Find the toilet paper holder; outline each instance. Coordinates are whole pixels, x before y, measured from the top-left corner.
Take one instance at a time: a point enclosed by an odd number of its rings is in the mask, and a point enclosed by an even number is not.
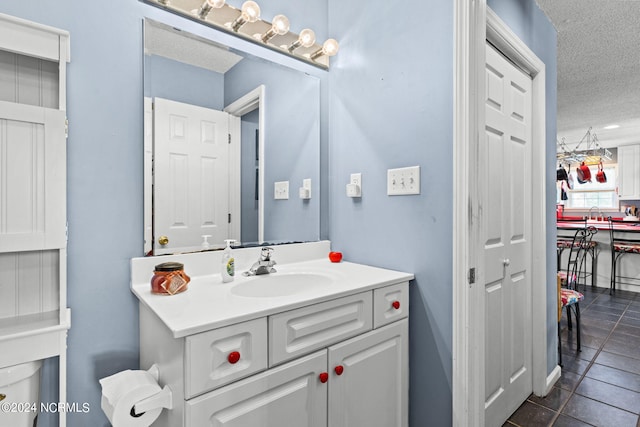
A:
[[[132,416],[138,416],[148,411],[159,408],[165,408],[169,410],[173,409],[172,404],[172,393],[169,386],[165,385],[161,391],[135,404],[132,411]],[[159,376],[159,370],[156,364],[153,364],[148,371],[158,382]]]

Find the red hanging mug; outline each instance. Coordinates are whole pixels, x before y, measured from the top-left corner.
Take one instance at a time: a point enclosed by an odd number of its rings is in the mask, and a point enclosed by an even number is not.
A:
[[[597,182],[602,183],[606,183],[607,181],[607,179],[604,171],[603,168],[602,162],[600,162],[598,166],[598,171],[596,174],[596,178]]]

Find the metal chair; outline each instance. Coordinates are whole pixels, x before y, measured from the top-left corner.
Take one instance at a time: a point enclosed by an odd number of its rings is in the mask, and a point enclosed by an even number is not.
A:
[[[618,261],[624,254],[640,254],[640,237],[637,239],[633,239],[626,237],[621,237],[621,233],[626,231],[620,229],[622,224],[626,226],[630,224],[628,221],[624,221],[620,219],[615,219],[608,217],[611,248],[611,268],[610,293],[615,292]]]
[[[558,315],[558,347],[560,364],[562,363],[561,340],[561,333],[560,322],[562,309],[566,307],[567,321],[567,328],[572,331],[572,311],[575,317],[577,342],[577,351],[581,351],[580,311],[579,302],[584,299],[584,295],[576,289],[579,278],[579,274],[582,270],[588,249],[594,234],[598,231],[593,227],[588,227],[576,230],[570,245],[568,245],[569,254],[565,266],[557,275],[558,301],[559,306]]]
[[[587,220],[586,217],[580,220],[570,219],[557,219],[558,230],[557,241],[557,267],[558,271],[561,271],[561,261],[564,250],[570,248],[573,243],[574,235],[577,228],[565,228],[569,224],[573,225],[579,224],[581,228],[587,228]],[[580,271],[581,276],[584,278],[584,290],[586,290],[586,280],[588,276],[591,276],[591,284],[593,288],[596,284],[595,281],[597,276],[596,272],[597,264],[597,260],[599,252],[599,247],[596,241],[591,240],[585,243],[587,252],[591,259],[591,273],[587,272],[587,262],[583,263],[583,267]]]

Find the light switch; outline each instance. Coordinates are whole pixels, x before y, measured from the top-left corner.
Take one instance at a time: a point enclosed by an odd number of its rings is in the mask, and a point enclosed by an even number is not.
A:
[[[420,166],[412,166],[414,167],[409,167],[393,169],[389,169],[387,172],[387,195],[413,195],[420,194]]]
[[[289,199],[289,181],[282,181],[278,182],[274,182],[274,199],[278,200],[282,200]]]

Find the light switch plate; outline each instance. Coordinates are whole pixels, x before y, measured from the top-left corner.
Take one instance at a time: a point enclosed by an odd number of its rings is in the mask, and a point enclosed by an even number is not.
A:
[[[420,166],[412,166],[414,167],[409,167],[393,169],[389,169],[387,172],[387,195],[413,195],[420,194]]]
[[[274,182],[274,199],[279,200],[284,200],[289,199],[289,181],[282,181],[278,182]]]

